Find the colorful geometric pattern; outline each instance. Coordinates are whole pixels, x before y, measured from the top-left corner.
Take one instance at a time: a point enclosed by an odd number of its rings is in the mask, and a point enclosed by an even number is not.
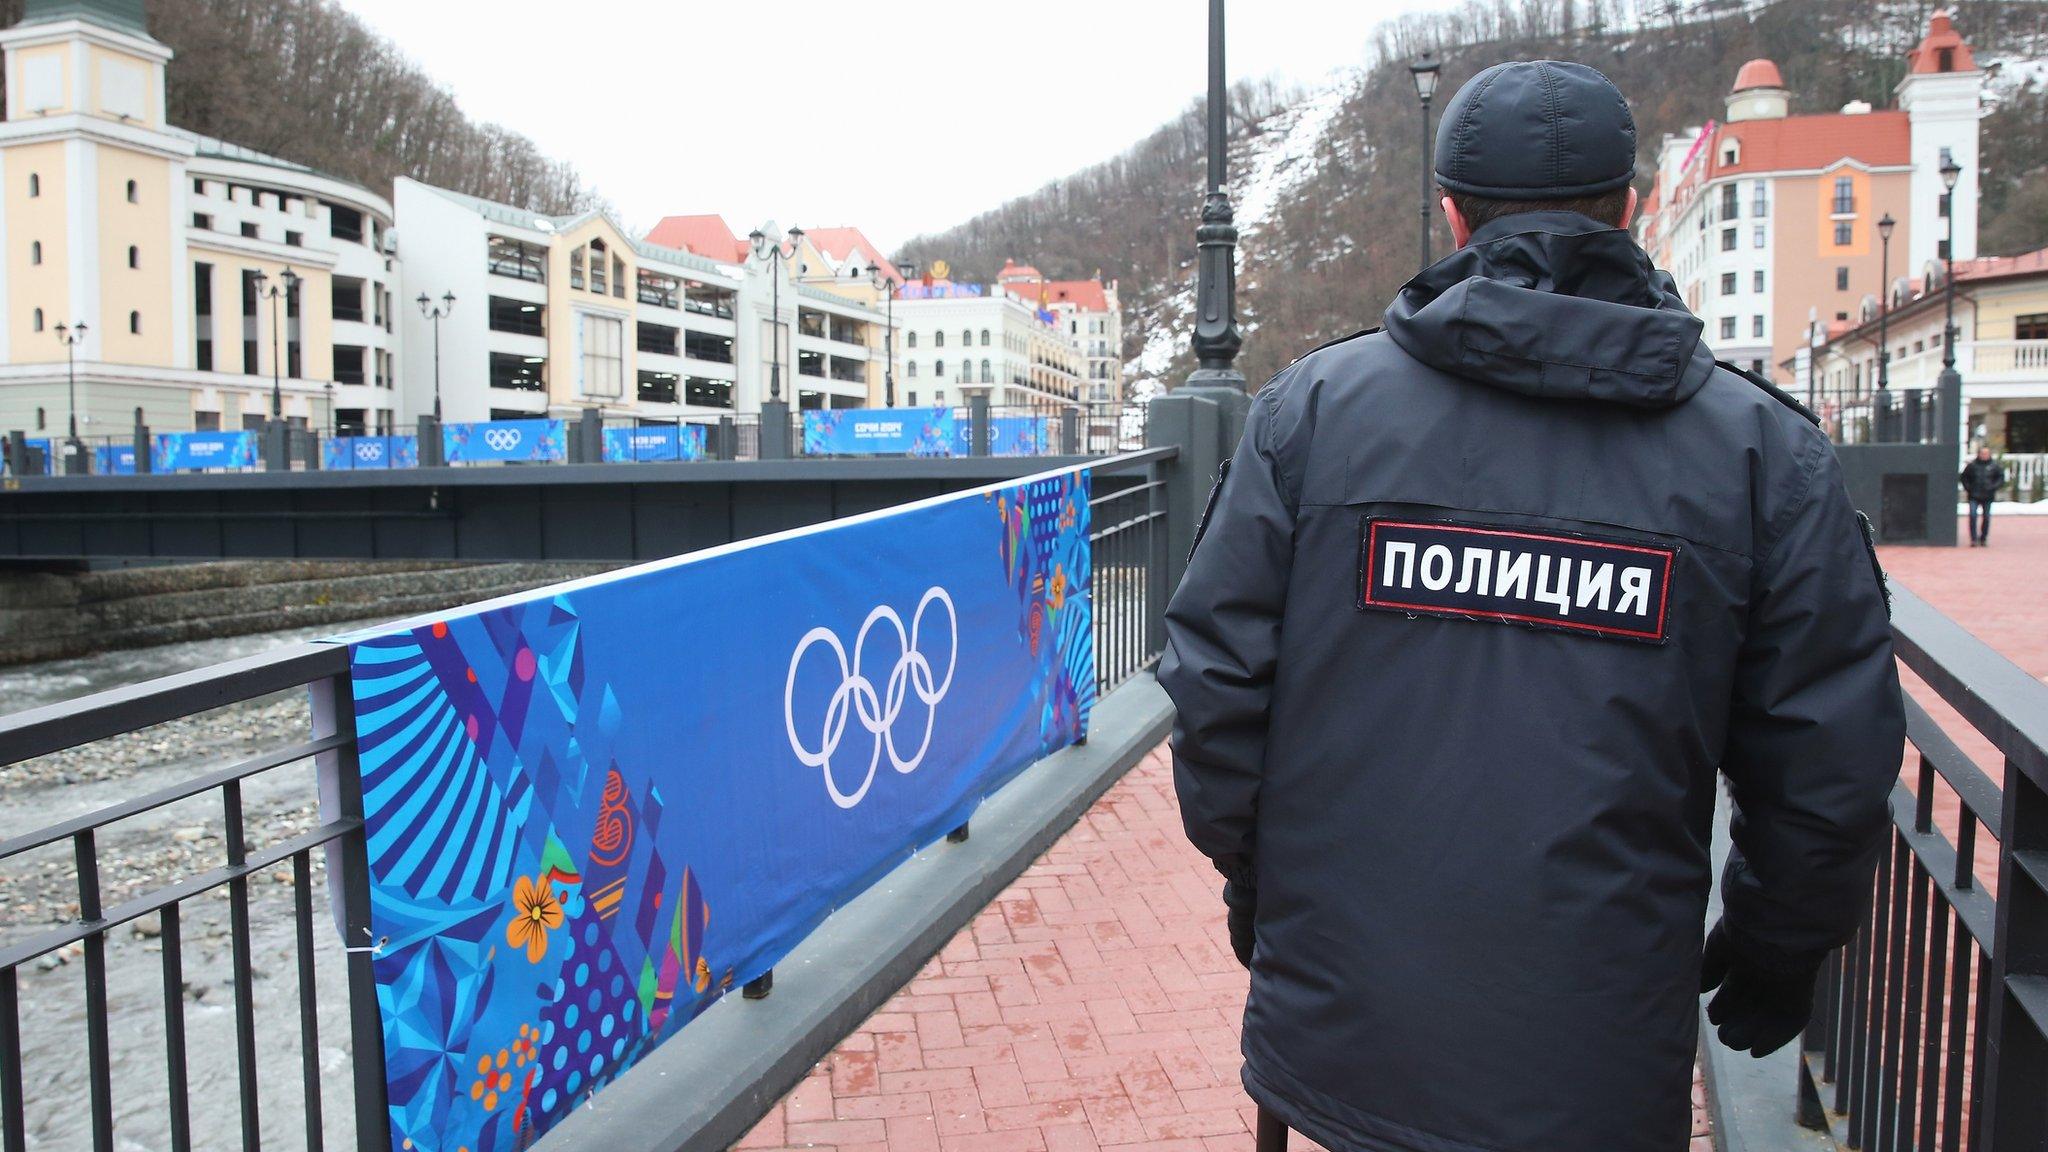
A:
[[[807,410],[802,413],[804,455],[845,455],[864,454],[926,456],[951,456],[957,425],[954,410],[946,405],[928,408]]]
[[[730,552],[661,562],[432,621],[349,637],[369,861],[373,934],[393,1146],[423,1152],[492,1152],[524,1147],[731,989],[769,969],[825,917],[913,850],[957,826],[983,797],[1041,756],[1083,737],[1095,694],[1087,470],[1075,469],[878,518],[856,520]],[[820,620],[848,633],[881,604],[907,607],[925,587],[942,587],[961,611],[952,637],[921,640],[954,645],[961,679],[928,715],[932,755],[851,810],[838,807],[789,747],[784,713],[792,651]],[[894,652],[866,656],[880,670]]]

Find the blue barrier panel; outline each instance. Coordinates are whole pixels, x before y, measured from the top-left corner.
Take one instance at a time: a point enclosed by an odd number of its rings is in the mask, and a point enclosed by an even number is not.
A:
[[[43,438],[26,438],[25,445],[33,451],[40,451],[42,462],[42,474],[53,475],[60,471],[61,467],[57,458],[61,442],[55,437],[45,437]]]
[[[332,437],[322,443],[323,468],[327,470],[404,469],[418,466],[417,437],[412,435],[392,435],[388,436],[364,436]]]
[[[923,408],[807,410],[803,411],[803,452],[807,455],[847,455],[870,454],[926,456],[953,455],[957,423],[952,407]]]
[[[339,638],[350,649],[375,936],[389,939],[375,959],[394,1148],[522,1148],[725,993],[762,975],[836,908],[923,846],[966,822],[980,800],[1035,760],[1082,737],[1096,695],[1088,470],[1078,467],[723,547]]]
[[[136,453],[133,443],[99,444],[94,449],[94,472],[105,475],[133,475],[136,469]]]
[[[629,428],[609,428],[604,430],[603,457],[604,462],[696,461],[704,458],[706,431],[703,425],[658,425]]]
[[[994,456],[1031,456],[1048,454],[1050,444],[1048,419],[1041,416],[999,416],[990,418],[990,454]],[[972,421],[957,421],[953,455],[964,456],[972,454]]]
[[[257,433],[251,431],[203,432],[157,434],[153,439],[152,458],[153,472],[220,469],[231,470],[253,469],[257,462]]]
[[[449,464],[502,461],[536,461],[559,462],[566,458],[566,421],[553,419],[521,419],[447,424],[442,429],[445,462]]]

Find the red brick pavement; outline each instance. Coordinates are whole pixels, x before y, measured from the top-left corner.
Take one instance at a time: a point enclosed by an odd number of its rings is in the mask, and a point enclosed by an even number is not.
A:
[[[1250,1152],[1255,1111],[1239,1083],[1238,1031],[1248,980],[1229,952],[1215,872],[1182,836],[1164,746],[1144,759],[904,988],[822,1061],[737,1147],[748,1149],[827,1148],[851,1152]],[[1699,1088],[1695,1085],[1695,1132],[1706,1132]],[[1291,1147],[1312,1150],[1316,1146],[1296,1135]]]
[[[1238,1082],[1238,1029],[1247,978],[1228,953],[1214,871],[1182,838],[1164,748],[1153,751],[902,990],[833,1051],[737,1145],[743,1149],[835,1149],[841,1152],[1247,1152],[1254,1113]],[[1991,549],[1883,549],[1883,559],[1894,576],[2037,676],[2048,675],[2048,522],[2007,517],[1996,526]],[[1709,1148],[1701,1088],[1695,1083],[1695,1152]]]

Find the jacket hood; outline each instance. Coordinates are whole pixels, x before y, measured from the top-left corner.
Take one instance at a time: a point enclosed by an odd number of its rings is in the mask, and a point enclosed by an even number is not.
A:
[[[1665,409],[1687,401],[1714,372],[1714,357],[1701,341],[1702,322],[1686,310],[1669,276],[1657,270],[1627,233],[1573,212],[1515,213],[1477,229],[1466,246],[1419,273],[1405,285],[1384,315],[1384,329],[1407,354],[1435,369],[1493,387],[1541,398],[1598,401],[1645,409]]]

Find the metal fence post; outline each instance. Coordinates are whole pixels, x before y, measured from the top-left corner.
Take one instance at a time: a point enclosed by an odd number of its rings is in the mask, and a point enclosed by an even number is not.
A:
[[[261,442],[261,453],[265,471],[290,471],[288,427],[282,419],[273,419],[264,425]]]
[[[1064,454],[1072,455],[1083,454],[1088,450],[1088,446],[1081,443],[1079,434],[1081,410],[1078,405],[1069,405],[1061,412],[1060,421],[1061,434]]]
[[[1985,1026],[1982,1119],[1987,1142],[1972,1133],[1972,1146],[2001,1150],[2048,1148],[2048,1109],[2041,1104],[2041,1085],[2048,1080],[2048,1037],[2015,992],[2015,984],[2025,980],[2036,997],[2048,974],[2048,885],[2020,861],[2048,854],[2048,792],[2010,755],[2005,764],[1994,941],[1979,992],[1989,1003],[1979,1021]]]
[[[1168,594],[1176,588],[1185,570],[1197,526],[1225,454],[1221,446],[1221,412],[1217,404],[1206,398],[1176,393],[1151,400],[1147,418],[1146,447],[1175,446],[1180,450],[1173,460],[1160,466],[1161,478],[1166,481],[1165,510],[1165,584]]]
[[[430,415],[421,415],[417,422],[417,446],[418,466],[424,468],[445,466],[445,453],[440,419]]]
[[[570,463],[599,463],[603,461],[603,428],[601,411],[595,408],[586,407],[581,410],[570,446]]]
[[[134,429],[135,473],[146,474],[153,471],[151,430],[147,424],[138,421]]]
[[[984,394],[970,397],[969,402],[970,436],[970,454],[977,457],[984,457],[990,454],[991,431],[989,398]]]
[[[729,415],[719,417],[716,426],[711,430],[716,442],[712,447],[711,454],[714,459],[728,461],[737,459],[737,430],[735,418]]]
[[[29,461],[25,433],[20,430],[12,430],[7,433],[5,444],[5,458],[9,471],[16,477],[29,473]]]
[[[764,460],[788,459],[791,454],[791,421],[789,405],[786,401],[766,401],[760,406],[758,458]]]

